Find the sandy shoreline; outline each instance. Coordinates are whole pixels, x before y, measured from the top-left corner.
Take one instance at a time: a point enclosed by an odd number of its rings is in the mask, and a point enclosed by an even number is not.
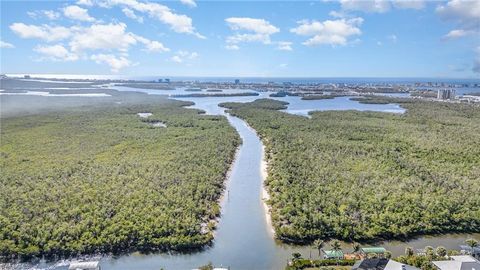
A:
[[[260,168],[262,180],[262,184],[261,197],[263,208],[265,213],[265,217],[268,228],[268,230],[272,237],[276,236],[275,235],[275,232],[272,223],[270,211],[271,211],[270,207],[268,206],[266,202],[270,199],[270,196],[267,191],[265,185],[265,181],[268,175],[268,164],[266,160],[265,153],[265,147],[262,142],[262,155]]]

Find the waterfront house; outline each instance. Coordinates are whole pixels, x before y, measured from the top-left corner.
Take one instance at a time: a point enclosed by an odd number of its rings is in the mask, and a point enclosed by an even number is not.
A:
[[[421,269],[408,265],[384,258],[375,258],[371,259],[366,259],[359,261],[358,260],[352,268],[352,270],[419,270]]]
[[[332,250],[323,250],[324,255],[323,258],[326,259],[335,259],[339,260],[344,259],[344,255],[343,251],[339,250],[338,251]]]
[[[374,254],[378,257],[382,258],[385,256],[386,250],[385,248],[381,247],[364,247],[360,249],[360,253],[363,258],[365,258],[370,254]]]
[[[68,270],[100,270],[99,261],[81,261],[83,262],[78,261],[76,262],[74,262],[70,263]]]
[[[465,255],[461,255],[463,256],[451,256],[449,257],[453,260],[441,261],[433,261],[432,263],[440,270],[479,270],[480,268],[480,262],[471,256]]]

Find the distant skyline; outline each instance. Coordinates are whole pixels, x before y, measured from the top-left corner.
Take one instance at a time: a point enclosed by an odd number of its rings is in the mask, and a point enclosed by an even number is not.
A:
[[[476,0],[427,1],[385,0],[360,1],[344,0],[303,1],[299,2],[279,1],[196,1],[192,0],[170,1],[114,0],[81,0],[77,1],[1,1],[1,73],[84,74],[139,76],[146,75],[231,77],[422,77],[469,78],[480,79],[480,2]]]

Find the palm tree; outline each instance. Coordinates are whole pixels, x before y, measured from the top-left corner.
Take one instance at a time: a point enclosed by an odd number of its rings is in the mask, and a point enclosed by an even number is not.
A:
[[[331,248],[333,252],[334,250],[334,254],[340,253],[342,250],[341,245],[339,241],[336,240],[331,243]],[[337,266],[338,264],[338,255],[337,257]]]
[[[468,239],[464,242],[471,248],[472,255],[474,251],[474,248],[478,246],[478,241],[472,238]]]
[[[320,258],[321,254],[321,249],[322,249],[324,245],[324,241],[320,239],[316,239],[313,243],[313,245],[318,251],[318,255]]]
[[[414,252],[412,247],[407,247],[405,250],[405,255],[408,257],[410,257],[414,255]]]
[[[296,252],[297,253],[292,253],[292,258],[293,256],[292,261],[294,262],[302,258],[301,257],[302,255],[300,253]]]
[[[359,243],[354,242],[353,244],[352,242],[353,253],[356,254],[360,251],[360,247],[361,248]]]

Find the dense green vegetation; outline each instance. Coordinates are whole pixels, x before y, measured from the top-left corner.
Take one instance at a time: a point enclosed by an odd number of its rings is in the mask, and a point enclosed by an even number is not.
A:
[[[225,177],[240,139],[224,117],[201,115],[199,111],[182,108],[187,102],[170,101],[160,97],[128,93],[128,99],[123,102],[98,101],[101,106],[80,104],[74,108],[27,115],[5,117],[1,120],[0,165],[0,259],[9,261],[39,255],[54,256],[66,256],[81,253],[93,253],[164,250],[182,250],[198,248],[211,243],[214,220],[219,214],[219,198],[222,191]],[[167,123],[168,128],[155,128],[148,125],[152,120]],[[138,117],[138,112],[149,112],[154,114],[146,119]],[[37,101],[48,103],[50,98],[37,97]],[[51,99],[52,106],[61,102],[57,99]],[[91,99],[91,104],[97,104],[97,99]],[[120,100],[117,96],[111,99]]]
[[[355,264],[355,260],[345,260],[347,259],[340,260],[330,259],[314,260],[299,258],[297,259],[293,259],[290,264],[284,269],[289,270],[299,270],[307,268],[317,267],[332,266],[351,266],[345,269],[348,269]]]
[[[374,96],[367,96],[363,97],[354,97],[349,99],[353,101],[358,101],[359,103],[366,104],[387,104],[391,103],[391,99],[386,98],[382,97]]]
[[[301,98],[303,100],[318,100],[329,99],[333,99],[337,97],[346,96],[346,94],[337,93],[334,93],[330,94],[322,94],[306,95]]]
[[[410,94],[413,97],[417,97],[432,98],[436,98],[437,96],[437,91],[429,90],[419,90],[415,91],[411,91]]]
[[[274,93],[273,93],[268,96],[271,97],[278,97],[295,96],[300,96],[305,94],[303,93],[298,92],[284,91],[279,91]],[[314,94],[322,94],[322,92],[318,92]]]
[[[167,83],[147,82],[141,82],[143,83],[137,82],[134,82],[130,83],[126,83],[116,84],[116,86],[120,86],[134,88],[146,89],[163,90],[175,90],[175,87],[172,86]]]
[[[335,238],[347,240],[372,240],[380,238],[405,238],[420,234],[433,234],[445,232],[480,232],[480,154],[480,109],[471,105],[422,101],[410,99],[391,99],[391,102],[399,102],[408,110],[404,115],[376,112],[338,111],[314,112],[311,119],[276,111],[284,107],[282,103],[271,100],[262,100],[244,104],[226,103],[233,114],[246,120],[261,136],[266,148],[266,155],[269,165],[266,186],[270,195],[271,215],[277,237],[285,241],[310,242],[315,239]]]
[[[172,95],[172,97],[226,97],[245,96],[259,96],[259,93],[255,92],[251,92],[231,93],[216,93],[214,92],[213,94],[201,93],[184,94]]]

